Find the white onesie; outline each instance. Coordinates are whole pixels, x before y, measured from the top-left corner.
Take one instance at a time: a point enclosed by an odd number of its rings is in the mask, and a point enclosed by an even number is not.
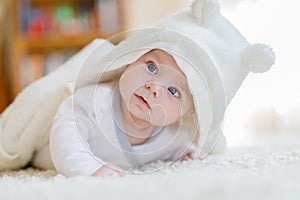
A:
[[[151,137],[143,144],[139,145],[131,145],[124,131],[120,113],[120,96],[118,88],[118,82],[110,82],[86,86],[79,89],[71,96],[64,101],[59,108],[54,119],[52,129],[50,135],[50,152],[53,163],[58,172],[67,176],[82,175],[91,175],[107,162],[115,164],[125,170],[130,170],[138,168],[147,163],[160,160],[165,161],[180,159],[183,154],[193,147],[192,142],[192,138],[186,128],[176,123],[166,127],[156,127],[153,132]]]

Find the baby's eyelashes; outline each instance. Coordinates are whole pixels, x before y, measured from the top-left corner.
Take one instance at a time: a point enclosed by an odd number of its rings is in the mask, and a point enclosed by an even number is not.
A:
[[[180,97],[179,91],[174,87],[168,87],[169,92],[174,96],[178,98]]]
[[[155,63],[148,63],[147,66],[148,70],[155,75],[157,74],[157,67]]]

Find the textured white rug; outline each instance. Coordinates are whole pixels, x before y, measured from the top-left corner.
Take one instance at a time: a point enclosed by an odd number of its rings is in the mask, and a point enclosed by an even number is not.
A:
[[[223,155],[212,155],[201,161],[193,161],[179,162],[174,164],[170,167],[154,173],[139,175],[127,175],[122,178],[106,178],[78,177],[68,178],[56,174],[55,171],[41,171],[30,168],[25,170],[0,173],[0,200],[13,199],[41,199],[45,200],[50,199],[70,199],[74,200],[79,199],[97,200],[102,199],[141,199],[145,200],[162,199],[186,199],[190,200],[195,199],[199,200],[218,199],[236,199],[240,200],[249,199],[253,200],[264,199],[300,199],[300,145],[286,145],[284,146],[272,145],[268,147],[250,147],[229,148],[227,152]],[[146,167],[161,167],[167,163],[156,163]]]

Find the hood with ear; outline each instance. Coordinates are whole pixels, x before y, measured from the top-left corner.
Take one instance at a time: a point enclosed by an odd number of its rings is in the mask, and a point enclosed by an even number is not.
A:
[[[220,13],[220,7],[218,0],[195,0],[190,7],[161,20],[149,27],[128,33],[127,38],[121,42],[99,61],[99,66],[106,62],[105,68],[99,68],[98,73],[90,74],[81,73],[78,84],[87,83],[99,80],[99,74],[103,81],[115,76],[119,76],[126,65],[135,61],[141,56],[151,50],[157,48],[164,50],[173,56],[179,66],[186,75],[188,80],[189,88],[193,96],[196,111],[195,122],[195,129],[199,129],[200,134],[198,139],[198,143],[202,151],[203,158],[213,150],[220,139],[220,143],[225,141],[222,132],[222,122],[226,108],[243,81],[249,72],[265,72],[274,64],[275,56],[271,48],[263,44],[249,44],[237,29],[225,18]],[[87,72],[95,71],[95,66],[87,66],[82,68]],[[93,67],[93,71],[88,69]]]

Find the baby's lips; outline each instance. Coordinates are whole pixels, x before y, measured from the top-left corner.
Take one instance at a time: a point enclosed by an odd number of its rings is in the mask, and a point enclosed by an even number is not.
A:
[[[144,98],[144,97],[137,94],[135,94],[136,97],[140,99],[147,105],[148,109],[152,109],[151,108],[147,100],[147,99]]]

